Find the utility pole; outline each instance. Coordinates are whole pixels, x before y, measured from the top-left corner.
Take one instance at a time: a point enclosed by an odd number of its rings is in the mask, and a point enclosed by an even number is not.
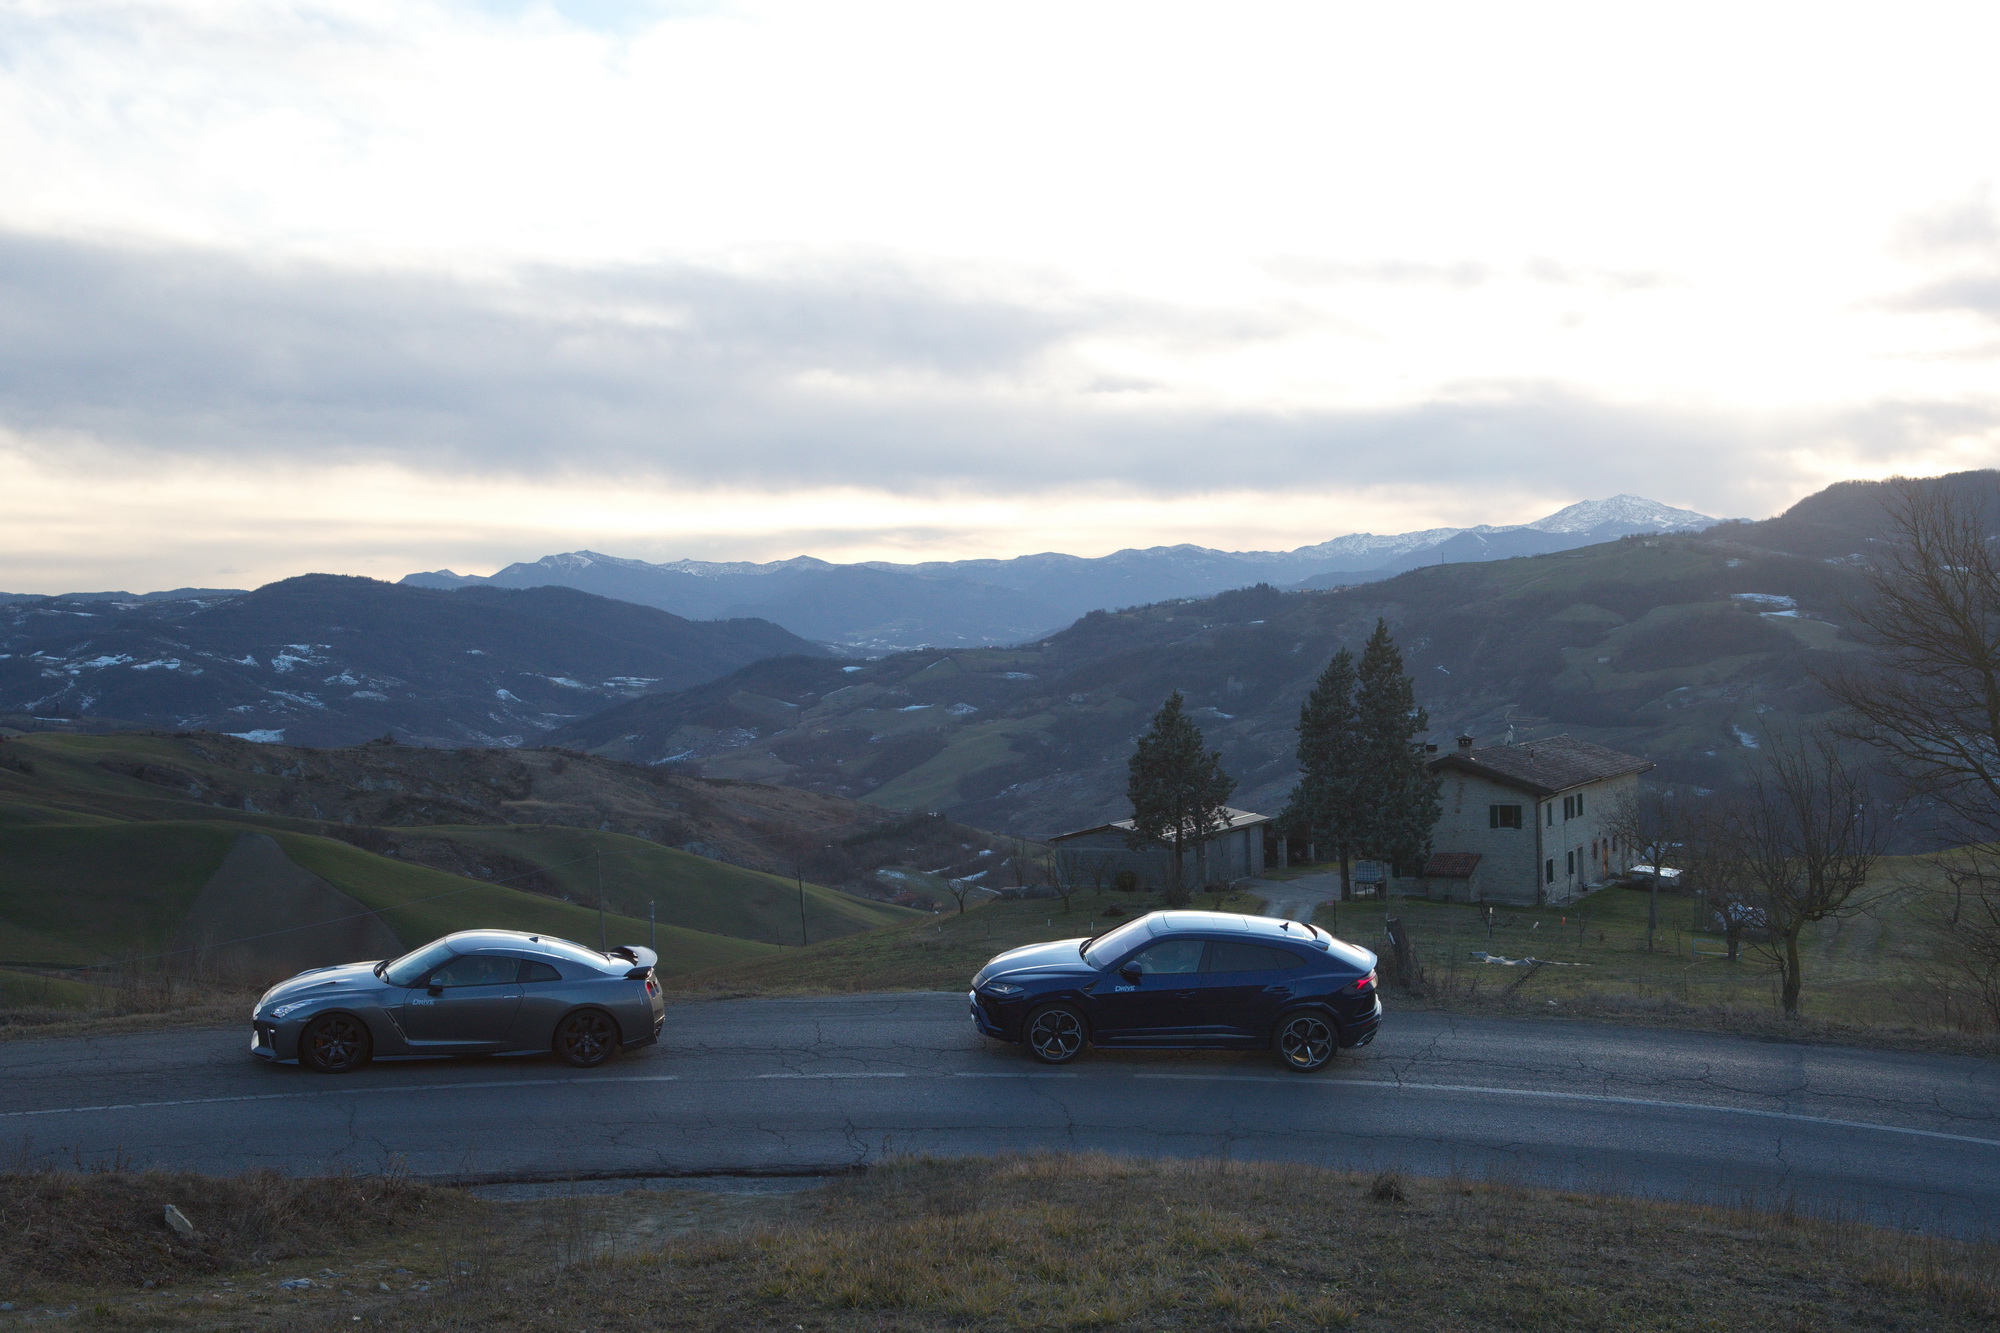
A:
[[[608,945],[607,937],[605,907],[602,883],[602,851],[598,850],[596,858],[596,892],[600,930],[600,952],[604,951]]]
[[[657,953],[656,916],[656,900],[649,899],[649,947]]]

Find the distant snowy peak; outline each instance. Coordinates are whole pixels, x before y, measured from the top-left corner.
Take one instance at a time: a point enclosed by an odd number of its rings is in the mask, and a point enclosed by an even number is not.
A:
[[[1695,511],[1673,507],[1637,495],[1621,494],[1607,499],[1578,502],[1540,519],[1520,526],[1549,533],[1567,533],[1586,532],[1614,525],[1632,532],[1649,531],[1659,532],[1695,530],[1715,525],[1719,520]]]

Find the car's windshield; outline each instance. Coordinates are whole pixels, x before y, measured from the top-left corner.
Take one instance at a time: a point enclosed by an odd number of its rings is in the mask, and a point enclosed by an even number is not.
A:
[[[1092,939],[1082,951],[1083,958],[1090,965],[1101,970],[1107,967],[1149,937],[1153,931],[1147,917],[1140,917]]]
[[[452,956],[454,952],[446,940],[441,939],[426,945],[390,963],[382,969],[381,975],[393,985],[410,986],[433,968]]]

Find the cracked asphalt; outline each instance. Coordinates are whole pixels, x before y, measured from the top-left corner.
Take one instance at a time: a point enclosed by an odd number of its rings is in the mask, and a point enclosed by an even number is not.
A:
[[[227,1172],[267,1166],[299,1174],[396,1168],[426,1177],[471,1180],[815,1171],[853,1167],[892,1153],[954,1154],[1046,1149],[1255,1158],[1486,1177],[1732,1203],[1806,1203],[1905,1226],[1987,1235],[2000,1230],[2000,1061],[1577,1023],[1388,1012],[1379,1040],[1316,1075],[1292,1075],[1257,1053],[1094,1052],[1058,1071],[975,1035],[959,993],[698,1002],[669,1009],[665,1043],[586,1072],[539,1057],[384,1062],[338,1078],[263,1064],[248,1054],[246,1028],[0,1044],[0,1159],[10,1166],[115,1164]]]

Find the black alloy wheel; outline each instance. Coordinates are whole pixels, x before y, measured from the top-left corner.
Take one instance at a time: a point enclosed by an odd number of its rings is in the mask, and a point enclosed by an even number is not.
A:
[[[366,1025],[351,1015],[335,1013],[322,1016],[311,1021],[302,1032],[299,1041],[299,1060],[306,1067],[321,1073],[344,1073],[357,1069],[368,1062],[372,1053],[372,1041]]]
[[[1308,1072],[1319,1069],[1331,1060],[1338,1048],[1336,1034],[1326,1018],[1312,1011],[1300,1011],[1285,1016],[1279,1022],[1274,1039],[1274,1047],[1280,1060],[1287,1068],[1300,1072]]]
[[[558,1057],[573,1067],[590,1068],[602,1064],[616,1052],[620,1044],[618,1029],[613,1019],[601,1010],[587,1009],[573,1012],[558,1025],[552,1049]]]
[[[1081,1015],[1068,1006],[1059,1004],[1038,1009],[1028,1017],[1025,1027],[1025,1043],[1030,1054],[1039,1061],[1051,1064],[1063,1064],[1075,1058],[1082,1050],[1086,1041],[1086,1027]]]

